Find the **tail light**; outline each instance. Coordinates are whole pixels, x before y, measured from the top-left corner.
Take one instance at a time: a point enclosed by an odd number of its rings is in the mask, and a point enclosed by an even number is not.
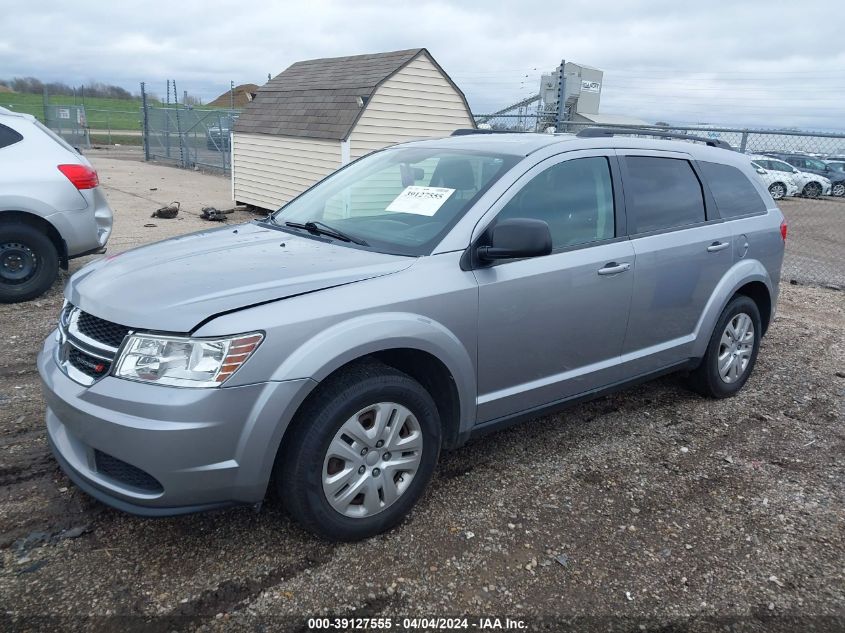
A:
[[[785,242],[787,238],[788,227],[786,222],[787,221],[783,220],[780,225],[780,231],[783,241]]]
[[[85,165],[77,164],[64,164],[58,165],[58,169],[66,176],[77,189],[81,190],[94,188],[99,185],[99,181],[97,173],[94,169]]]

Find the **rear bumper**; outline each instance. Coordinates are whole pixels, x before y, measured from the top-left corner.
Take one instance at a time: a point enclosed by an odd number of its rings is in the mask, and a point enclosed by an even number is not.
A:
[[[53,224],[64,241],[66,246],[68,259],[95,252],[105,247],[111,234],[113,226],[113,212],[101,187],[96,187],[92,189],[83,190],[79,192],[87,204],[85,209],[60,211],[48,216],[46,219]]]
[[[37,360],[46,402],[46,424],[49,443],[62,469],[83,490],[107,504],[128,512],[150,516],[173,515],[242,503],[251,504],[263,500],[280,438],[299,404],[314,384],[309,380],[260,383],[238,387],[207,389],[185,389],[143,384],[106,376],[88,388],[68,378],[55,361],[55,338],[50,336]],[[123,466],[130,473],[141,473],[140,480],[103,467],[103,456]],[[144,476],[156,485],[144,485]]]

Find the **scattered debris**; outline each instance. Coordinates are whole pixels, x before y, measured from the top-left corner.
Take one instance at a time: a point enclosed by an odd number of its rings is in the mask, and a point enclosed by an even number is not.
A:
[[[148,223],[144,224],[145,229],[146,228],[153,228],[157,227],[157,225],[153,223]]]
[[[554,558],[554,560],[564,567],[568,567],[569,561],[568,556],[565,554],[560,554]]]
[[[226,215],[234,212],[234,209],[220,210],[210,206],[202,208],[200,218],[209,221],[228,221]]]
[[[155,211],[151,216],[163,219],[174,219],[178,214],[180,207],[180,202],[174,201],[168,205],[160,208]]]

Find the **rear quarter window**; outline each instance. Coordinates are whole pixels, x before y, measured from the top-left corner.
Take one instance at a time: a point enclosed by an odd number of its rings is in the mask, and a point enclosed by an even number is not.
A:
[[[23,136],[18,132],[7,126],[0,124],[0,149],[14,144],[22,140]]]
[[[757,190],[745,174],[735,167],[723,164],[707,162],[699,162],[699,167],[707,182],[721,216],[725,219],[755,214],[765,213],[766,205]]]

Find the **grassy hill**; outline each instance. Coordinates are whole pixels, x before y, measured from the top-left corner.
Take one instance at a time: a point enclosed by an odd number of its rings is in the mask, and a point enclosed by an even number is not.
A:
[[[141,112],[140,114],[141,103],[140,99],[127,100],[102,98],[86,98],[84,104],[89,125],[91,129],[134,130],[140,130]],[[0,93],[0,105],[14,111],[31,114],[43,121],[43,97],[37,94],[15,93],[5,93]],[[53,105],[75,105],[73,97],[57,95],[49,97],[49,103]],[[77,98],[76,104],[82,104],[81,100]]]

